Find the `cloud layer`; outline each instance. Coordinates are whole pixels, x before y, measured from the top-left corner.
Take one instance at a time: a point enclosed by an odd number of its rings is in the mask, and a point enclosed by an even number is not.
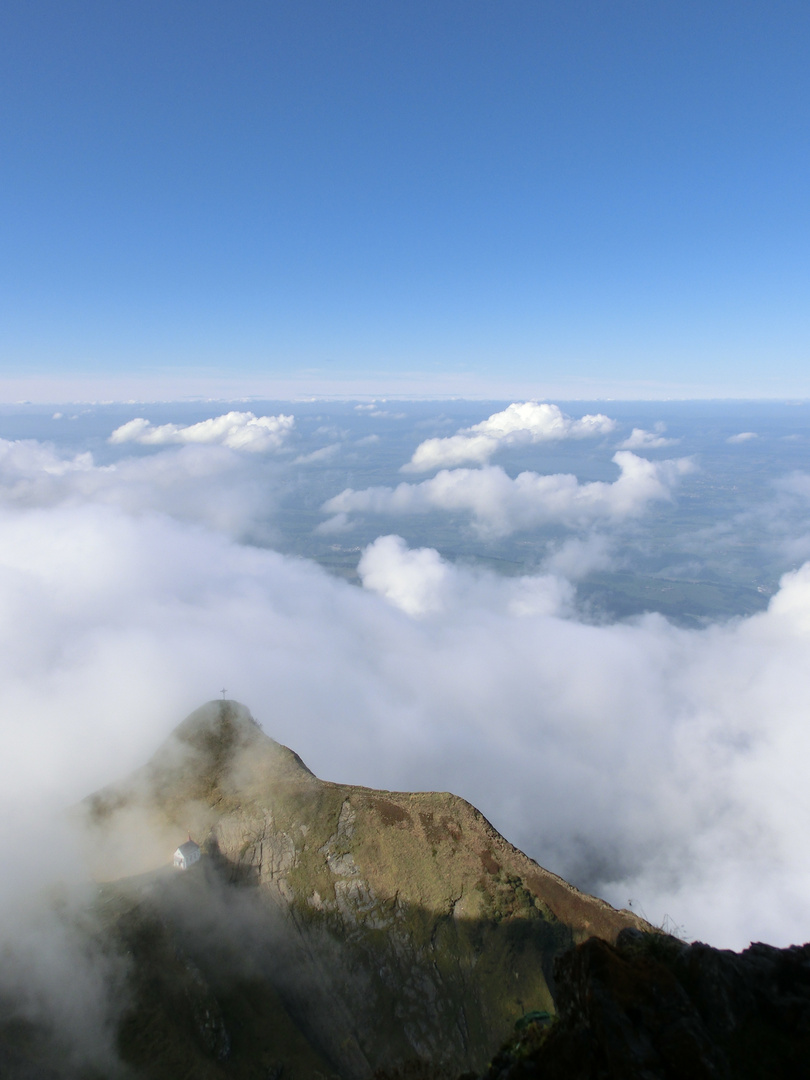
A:
[[[165,516],[131,515],[114,506],[5,509],[0,524],[0,714],[5,717],[0,775],[4,820],[45,823],[56,809],[143,762],[177,719],[221,687],[248,704],[270,734],[294,748],[324,778],[384,787],[452,789],[472,800],[508,836],[548,866],[624,906],[631,898],[655,919],[667,913],[694,935],[737,946],[754,937],[783,942],[807,937],[806,899],[810,892],[810,847],[802,808],[806,806],[807,702],[810,698],[810,565],[787,577],[765,614],[700,631],[678,630],[656,615],[629,624],[591,625],[576,617],[573,589],[559,574],[501,578],[450,565],[430,549],[412,551],[395,536],[378,539],[360,561],[364,589],[347,585],[303,560],[291,560]],[[8,836],[3,854],[7,868],[16,858]]]
[[[571,438],[578,439],[607,434],[615,429],[615,422],[603,414],[588,414],[577,420],[567,416],[555,405],[546,403],[525,402],[510,404],[506,409],[469,428],[462,429],[451,437],[426,439],[416,449],[409,463],[401,467],[404,472],[418,472],[470,463],[484,466],[501,447],[533,444]]]
[[[503,537],[515,531],[553,522],[572,527],[583,527],[595,522],[621,520],[641,514],[650,502],[669,499],[680,477],[692,469],[689,459],[651,462],[628,451],[617,451],[612,458],[621,473],[616,481],[581,483],[571,474],[540,475],[534,472],[523,472],[513,479],[499,466],[471,469],[442,470],[434,477],[416,484],[402,483],[395,487],[378,487],[357,491],[348,489],[324,503],[322,510],[333,517],[323,528],[343,528],[350,514],[383,515],[413,515],[440,511],[468,513],[477,532],[490,537]]]
[[[62,972],[74,971],[94,1045],[104,1047],[110,988],[121,978],[117,959],[77,950],[75,934],[53,923],[33,900],[58,876],[80,897],[79,858],[62,836],[46,866],[35,855],[53,840],[62,807],[142,764],[181,717],[222,688],[248,704],[270,735],[295,748],[323,778],[380,787],[453,790],[474,802],[502,832],[545,865],[623,907],[630,902],[656,921],[667,915],[689,935],[736,947],[758,938],[781,944],[807,939],[810,872],[805,763],[810,744],[806,720],[810,691],[810,563],[785,576],[765,613],[695,630],[678,629],[658,615],[595,626],[578,604],[575,579],[616,557],[610,528],[670,498],[689,461],[648,461],[626,450],[614,455],[620,476],[614,483],[581,483],[573,476],[509,475],[498,467],[446,470],[420,483],[344,492],[326,504],[331,514],[418,514],[454,511],[487,536],[549,523],[581,530],[550,545],[543,572],[499,576],[450,562],[430,546],[410,547],[399,535],[380,535],[361,552],[358,587],[329,575],[311,562],[269,550],[276,491],[290,476],[272,455],[247,454],[222,443],[165,446],[108,464],[29,439],[0,441],[0,808],[0,946],[17,951],[20,967],[5,965],[7,988],[18,970],[35,972],[30,998],[58,1016]],[[796,556],[806,557],[807,476],[796,472],[783,480],[778,496],[802,528],[793,537]],[[69,1008],[59,1023],[75,1024]]]
[[[281,480],[275,463],[245,455],[221,445],[190,445],[168,449],[156,454],[123,459],[113,464],[98,465],[91,453],[67,454],[36,440],[0,440],[0,507],[52,508],[61,505],[77,507],[89,504],[117,506],[129,514],[164,514],[243,538],[267,539],[272,536],[271,520],[275,504],[275,492]]]

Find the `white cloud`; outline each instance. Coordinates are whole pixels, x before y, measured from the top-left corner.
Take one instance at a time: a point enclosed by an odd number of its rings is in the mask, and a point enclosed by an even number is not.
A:
[[[416,448],[410,462],[401,467],[401,472],[421,472],[443,467],[452,467],[470,462],[479,465],[487,464],[503,441],[491,435],[477,435],[458,434],[448,437],[436,437],[425,440]]]
[[[156,426],[144,418],[136,418],[118,427],[111,435],[109,441],[115,445],[133,441],[146,445],[192,444],[221,445],[230,449],[259,453],[281,449],[294,429],[294,417],[290,415],[266,416],[257,417],[251,412],[230,412],[186,427],[170,423]]]
[[[426,548],[409,550],[403,539],[397,536],[386,536],[379,538],[365,550],[358,566],[358,572],[365,587],[383,596],[411,615],[420,615],[442,608],[442,595],[449,576],[449,566],[434,549]]]
[[[620,449],[637,450],[656,449],[677,444],[680,440],[676,438],[668,438],[663,433],[666,429],[665,424],[658,422],[653,432],[637,427],[633,428],[631,435],[618,445]]]
[[[478,607],[488,612],[494,611],[515,616],[568,614],[572,609],[574,590],[568,581],[553,574],[527,575],[511,578],[503,578],[450,564],[431,548],[409,549],[402,537],[389,535],[380,537],[365,549],[358,565],[358,573],[365,588],[377,593],[409,615],[417,617],[447,611],[462,602],[468,607]]]
[[[556,405],[545,403],[525,402],[511,404],[504,410],[491,416],[468,430],[473,433],[487,434],[497,438],[503,438],[510,435],[527,433],[533,441],[543,441],[567,438],[583,438],[609,433],[615,426],[615,422],[603,414],[588,414],[577,420],[569,418]]]
[[[731,436],[727,438],[726,442],[732,444],[739,444],[758,438],[758,433],[746,431]]]
[[[513,479],[499,466],[471,469],[442,470],[434,477],[416,484],[402,483],[395,487],[376,487],[358,491],[348,489],[324,503],[322,510],[330,515],[369,514],[406,515],[445,511],[463,512],[471,515],[474,526],[482,534],[495,537],[554,521],[574,528],[602,520],[619,520],[641,514],[651,501],[668,499],[679,478],[692,468],[688,458],[651,462],[626,451],[618,451],[612,459],[620,469],[619,477],[613,484],[600,481],[580,484],[575,476],[567,474],[542,475],[526,471]],[[341,526],[348,518],[340,517]]]
[[[413,472],[426,471],[441,467],[451,467],[469,462],[480,465],[488,462],[497,450],[503,446],[523,445],[570,438],[584,438],[607,434],[615,428],[615,422],[603,414],[588,414],[577,420],[564,415],[557,405],[535,402],[511,403],[506,409],[471,427],[463,429],[453,436],[427,439],[417,447],[409,463],[402,467],[402,471]]]

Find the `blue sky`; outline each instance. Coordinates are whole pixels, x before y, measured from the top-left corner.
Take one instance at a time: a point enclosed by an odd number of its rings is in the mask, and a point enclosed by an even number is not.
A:
[[[809,396],[807,314],[810,150],[807,60],[810,11],[801,3],[486,2],[374,3],[46,2],[8,1],[0,15],[0,139],[3,147],[0,282],[0,398],[387,393],[519,397]]]

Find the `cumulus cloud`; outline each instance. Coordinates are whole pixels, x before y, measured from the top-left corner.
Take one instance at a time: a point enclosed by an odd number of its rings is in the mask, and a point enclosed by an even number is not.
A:
[[[666,428],[664,424],[659,422],[655,427],[654,431],[648,431],[642,428],[634,427],[630,435],[618,445],[620,449],[635,450],[656,449],[677,444],[680,440],[676,438],[669,438],[664,435]]]
[[[358,573],[365,586],[383,596],[411,615],[420,615],[443,607],[442,598],[449,576],[449,567],[434,549],[426,548],[409,550],[403,539],[397,536],[386,536],[379,538],[365,550],[358,566]]]
[[[689,458],[651,462],[628,451],[617,451],[612,458],[621,473],[616,481],[581,483],[571,474],[543,475],[526,470],[513,479],[499,466],[471,469],[442,470],[433,478],[414,484],[404,482],[394,487],[375,487],[358,491],[348,489],[324,503],[322,510],[334,517],[325,529],[345,527],[351,513],[400,515],[423,514],[438,511],[462,512],[470,515],[474,526],[481,535],[497,537],[550,522],[576,527],[600,521],[620,520],[638,515],[653,501],[669,499],[680,477],[692,468]]]
[[[115,445],[133,441],[145,445],[160,446],[175,444],[193,444],[220,445],[235,450],[261,453],[281,449],[294,429],[295,423],[293,415],[264,416],[258,417],[251,412],[232,412],[187,426],[170,423],[156,426],[145,418],[136,418],[118,427],[111,435],[109,441]]]
[[[726,442],[730,444],[740,444],[757,438],[758,434],[754,432],[746,431],[728,437]]]
[[[462,592],[465,604],[518,616],[545,614],[563,615],[571,611],[574,591],[569,581],[553,574],[529,575],[501,580],[490,574],[453,566],[431,548],[409,549],[401,536],[389,535],[380,537],[365,549],[358,565],[358,573],[364,587],[377,593],[408,614],[417,617],[444,611],[459,603]]]
[[[497,450],[504,446],[524,445],[570,438],[581,439],[610,433],[615,427],[615,421],[602,414],[588,414],[579,419],[568,418],[556,405],[536,402],[511,403],[505,410],[494,414],[480,423],[465,429],[450,437],[436,437],[423,441],[416,449],[409,463],[402,467],[402,471],[409,472],[427,471],[435,468],[455,466],[469,462],[482,465],[488,463]]]

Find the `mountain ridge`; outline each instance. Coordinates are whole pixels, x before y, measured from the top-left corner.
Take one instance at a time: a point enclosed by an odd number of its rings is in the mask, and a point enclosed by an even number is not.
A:
[[[147,849],[151,864],[138,867],[153,872],[168,862],[175,844],[191,833],[203,849],[203,866],[161,886],[162,924],[181,926],[176,935],[191,956],[197,947],[184,928],[200,920],[202,908],[236,910],[250,927],[256,963],[309,1046],[342,1078],[363,1080],[382,1067],[429,1066],[450,1075],[481,1069],[527,1008],[555,1011],[553,962],[562,952],[594,935],[613,941],[624,928],[650,929],[639,917],[579,891],[511,845],[471,803],[447,792],[393,792],[319,780],[296,753],[264,734],[245,706],[233,701],[212,701],[186,718],[139,771],[85,799],[83,809],[93,852],[102,854],[103,878],[132,877],[134,855]],[[210,915],[206,934],[222,935],[221,918]],[[154,894],[138,903],[155,904]]]
[[[220,852],[234,854],[232,837],[216,826],[225,814],[244,809],[246,802],[269,801],[265,784],[309,786],[357,800],[362,807],[376,811],[381,829],[405,826],[412,813],[417,813],[424,837],[431,845],[460,839],[448,832],[449,816],[454,812],[476,825],[487,845],[479,854],[483,870],[494,876],[502,868],[495,855],[496,850],[503,860],[517,860],[538,889],[550,892],[555,900],[551,910],[573,911],[584,906],[592,913],[602,912],[604,919],[582,919],[582,934],[597,933],[609,940],[628,924],[643,929],[650,925],[626,908],[619,911],[603,900],[583,892],[514,847],[471,802],[449,792],[399,792],[318,779],[296,752],[268,736],[252,717],[247,707],[236,701],[216,700],[206,703],[183,720],[142,768],[125,781],[107,787],[83,801],[94,821],[111,817],[131,799],[144,799],[144,779],[147,799],[161,803],[165,814],[174,815],[179,840],[187,832],[197,831],[202,847],[214,841]],[[197,829],[184,828],[179,819],[181,807]],[[185,745],[193,751],[191,756],[176,752]],[[450,843],[450,856],[459,855]]]

